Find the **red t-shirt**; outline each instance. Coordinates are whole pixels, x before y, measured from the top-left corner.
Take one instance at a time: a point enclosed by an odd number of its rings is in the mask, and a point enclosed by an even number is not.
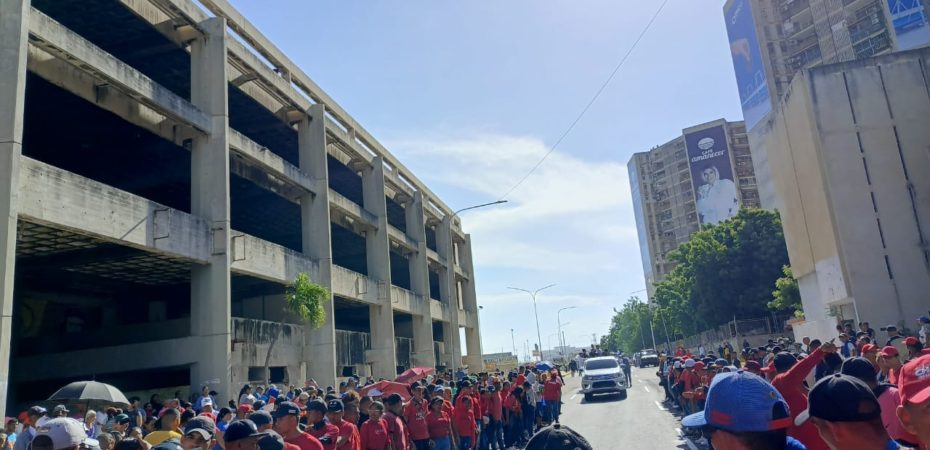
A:
[[[560,401],[561,397],[561,393],[562,383],[556,379],[552,378],[554,379],[547,380],[544,386],[543,399],[548,402],[553,401]]]
[[[311,425],[306,428],[306,431],[319,440],[323,446],[323,450],[335,450],[335,446],[340,433],[339,428],[328,422],[321,422],[316,425]],[[329,438],[329,444],[323,443],[323,438]]]
[[[490,394],[490,403],[488,406],[488,410],[492,419],[496,421],[501,421],[503,413],[502,412],[502,397],[500,393],[495,392]]]
[[[420,400],[419,402],[414,399],[407,404],[404,409],[404,417],[409,428],[412,440],[420,440],[429,439],[429,433],[426,418],[427,412],[427,406],[425,400]]]
[[[487,409],[488,405],[486,405],[482,398],[477,394],[471,395],[473,407],[473,413],[476,418],[482,417]]]
[[[477,429],[475,416],[472,411],[463,407],[456,407],[453,412],[453,420],[455,428],[459,436],[468,437],[475,437]]]
[[[453,411],[453,406],[451,402],[444,400],[442,408],[442,412],[446,413],[449,417],[452,417]]]
[[[438,415],[431,411],[431,412],[427,414],[428,434],[430,439],[439,439],[448,436],[450,432],[449,428],[451,421],[448,415],[441,411]]]
[[[361,450],[384,450],[388,448],[390,444],[387,422],[383,418],[375,422],[373,418],[363,422],[360,434],[361,440]]]
[[[407,432],[404,424],[400,417],[390,412],[386,412],[383,419],[385,421],[389,436],[392,443],[396,443],[394,449],[403,450],[408,448],[407,440]]]
[[[291,439],[285,439],[285,443],[296,445],[301,450],[325,450],[319,440],[308,433],[305,432],[301,432]]]
[[[526,379],[525,375],[521,373],[516,377],[514,386],[522,387],[524,382],[526,381]]]
[[[515,397],[511,395],[506,398],[503,403],[504,407],[509,411],[510,411],[512,415],[517,415],[517,416],[521,415],[521,404],[519,400]]]
[[[825,358],[825,354],[819,347],[807,357],[797,362],[787,372],[776,375],[771,384],[778,390],[788,405],[792,421],[792,426],[788,428],[788,435],[798,440],[810,450],[828,450],[829,448],[823,440],[814,425],[808,421],[799,426],[793,425],[793,421],[801,412],[807,410],[808,404],[807,391],[803,384],[804,379]]]
[[[342,446],[335,447],[340,450],[361,450],[361,443],[358,429],[353,423],[343,420],[340,424],[336,425],[339,430],[339,437],[347,439]]]

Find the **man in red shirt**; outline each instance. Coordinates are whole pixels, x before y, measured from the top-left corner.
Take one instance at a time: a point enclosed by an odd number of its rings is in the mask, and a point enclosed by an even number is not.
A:
[[[453,411],[453,422],[456,433],[459,438],[458,447],[463,450],[471,450],[476,444],[477,425],[476,420],[472,411],[472,398],[469,396],[464,396],[460,398],[460,403],[456,405]]]
[[[330,401],[327,407],[327,412],[326,416],[330,423],[339,429],[339,434],[336,442],[335,449],[340,450],[361,450],[360,436],[357,428],[353,423],[343,420],[344,405],[341,400],[336,399]]]
[[[545,382],[543,390],[543,398],[547,405],[548,415],[552,422],[559,422],[559,420],[561,405],[562,384],[558,377],[551,375]]]
[[[897,416],[905,429],[912,434],[917,436],[923,448],[930,448],[930,355],[924,355],[905,364],[901,371],[899,382],[899,391],[901,398],[901,404],[897,409]]]
[[[385,404],[387,411],[384,416],[393,449],[398,450],[408,450],[407,435],[407,431],[403,422],[399,416],[403,414],[403,401],[401,396],[395,393],[388,396],[385,400]]]
[[[308,425],[306,431],[319,440],[322,445],[324,450],[335,450],[339,435],[339,428],[325,420],[325,416],[327,408],[322,400],[313,400],[308,403],[306,415],[308,421]]]
[[[273,429],[283,437],[286,443],[297,445],[302,450],[325,450],[319,440],[307,433],[300,431],[298,427],[299,421],[300,409],[294,402],[283,402],[278,405],[273,415],[274,421]]]
[[[836,353],[836,347],[832,342],[828,342],[811,352],[809,356],[798,362],[790,353],[782,352],[773,357],[773,364],[777,374],[772,381],[773,386],[777,389],[789,406],[792,422],[803,411],[807,409],[808,405],[807,392],[804,386],[803,382],[810,372],[823,360],[827,353]],[[789,427],[788,434],[801,442],[809,450],[830,450],[816,429],[809,421],[800,425],[793,425]]]
[[[424,398],[424,387],[418,383],[414,383],[412,387],[413,397],[410,401],[404,408],[403,415],[410,432],[410,435],[416,450],[430,450],[428,426],[426,416],[428,412],[428,406]]]

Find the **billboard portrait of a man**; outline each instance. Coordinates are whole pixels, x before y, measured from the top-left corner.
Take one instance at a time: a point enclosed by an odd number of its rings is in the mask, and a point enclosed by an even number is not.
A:
[[[696,208],[702,224],[714,224],[735,216],[738,212],[740,207],[736,184],[730,179],[721,179],[719,171],[716,166],[710,166],[703,169],[701,176],[702,184],[698,187]]]

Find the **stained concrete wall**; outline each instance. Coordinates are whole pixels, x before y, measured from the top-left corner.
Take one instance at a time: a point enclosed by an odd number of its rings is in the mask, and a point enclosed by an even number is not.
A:
[[[874,58],[826,66],[799,73],[772,118],[759,126],[767,148],[792,267],[798,279],[808,323],[798,326],[799,334],[830,336],[837,320],[867,321],[874,325],[896,324],[913,327],[915,318],[927,313],[926,293],[930,291],[930,256],[926,245],[930,222],[930,164],[925,155],[930,141],[930,103],[926,71],[930,50],[917,50]]]

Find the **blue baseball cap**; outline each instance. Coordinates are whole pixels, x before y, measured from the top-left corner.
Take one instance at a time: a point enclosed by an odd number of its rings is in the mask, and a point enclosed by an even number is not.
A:
[[[787,403],[774,387],[762,378],[749,372],[740,371],[718,374],[713,380],[707,394],[705,410],[685,417],[681,423],[687,427],[701,427],[708,426],[735,432],[761,432],[785,428],[792,425]]]

